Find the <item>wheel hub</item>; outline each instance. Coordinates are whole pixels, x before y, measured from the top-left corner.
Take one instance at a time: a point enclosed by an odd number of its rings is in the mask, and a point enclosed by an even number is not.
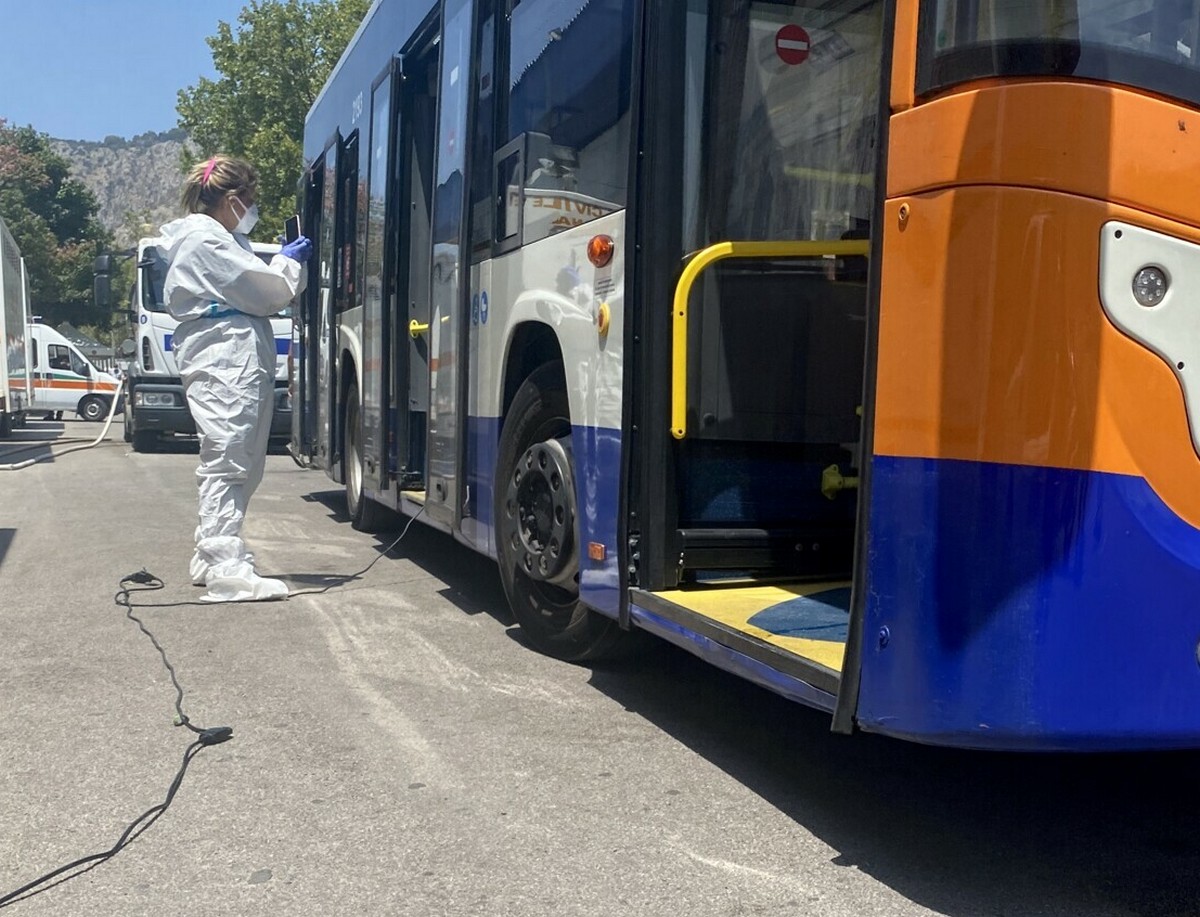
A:
[[[574,588],[578,567],[574,534],[574,487],[567,447],[562,440],[551,439],[533,445],[520,457],[509,479],[505,499],[506,519],[503,535],[514,554],[518,568],[529,578],[565,588]]]

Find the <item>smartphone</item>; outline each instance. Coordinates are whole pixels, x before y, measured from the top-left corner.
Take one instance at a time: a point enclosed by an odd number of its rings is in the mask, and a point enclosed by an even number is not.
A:
[[[285,241],[290,242],[295,241],[300,235],[300,220],[299,216],[294,214],[286,220],[285,227]]]

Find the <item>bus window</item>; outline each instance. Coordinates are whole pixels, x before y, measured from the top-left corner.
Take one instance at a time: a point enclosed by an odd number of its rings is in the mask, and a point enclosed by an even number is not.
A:
[[[337,233],[337,243],[340,247],[337,253],[335,295],[337,311],[353,308],[357,303],[355,280],[357,269],[356,251],[357,243],[359,194],[358,181],[358,132],[354,131],[345,141],[338,161],[341,183],[337,203],[338,214]]]
[[[1033,4],[1018,0],[927,0],[923,7],[924,27],[919,91],[927,92],[970,80],[1002,76],[1070,76],[1116,82],[1152,90],[1189,101],[1200,101],[1200,84],[1196,73],[1200,60],[1200,0],[1060,0]]]
[[[496,146],[494,126],[496,101],[495,82],[495,0],[481,0],[478,5],[477,17],[478,21],[478,66],[475,124],[471,146],[471,185],[470,200],[472,217],[470,222],[472,262],[490,256],[494,216],[491,165]]]
[[[528,243],[625,207],[627,190],[633,8],[633,0],[519,0],[512,10],[508,40],[509,64],[508,141],[527,135],[524,162],[524,242]],[[567,37],[571,29],[587,28],[589,53],[580,57]],[[497,192],[507,195],[509,189],[502,187]]]
[[[685,242],[688,251],[729,239],[832,240],[862,237],[874,208],[877,122],[881,76],[883,3],[750,2],[748,18],[731,0],[690,0],[687,31],[687,93],[684,136],[695,139],[684,160]],[[803,60],[778,53],[776,40],[784,28],[803,29],[811,48]]]

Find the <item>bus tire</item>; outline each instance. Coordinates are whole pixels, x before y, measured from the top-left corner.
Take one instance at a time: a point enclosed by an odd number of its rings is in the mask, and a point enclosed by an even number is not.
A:
[[[87,396],[81,402],[79,406],[79,413],[85,420],[95,422],[104,420],[108,413],[108,404],[103,398],[96,396]]]
[[[580,539],[578,535],[570,416],[562,363],[547,363],[535,370],[520,387],[505,418],[500,439],[494,500],[497,554],[504,591],[526,641],[538,651],[563,660],[577,662],[596,658],[610,651],[621,635],[617,622],[588,608],[579,598]]]
[[[389,516],[386,508],[363,495],[364,467],[362,449],[363,437],[361,409],[357,385],[352,383],[347,392],[346,399],[344,441],[345,445],[343,476],[348,514],[353,528],[360,531],[373,532],[383,527]]]
[[[159,443],[159,437],[156,431],[145,431],[135,430],[132,434],[130,440],[134,452],[148,454],[153,453],[158,451]]]

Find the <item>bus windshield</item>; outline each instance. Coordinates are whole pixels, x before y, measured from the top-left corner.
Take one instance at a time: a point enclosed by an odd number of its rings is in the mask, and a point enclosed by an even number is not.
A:
[[[155,246],[145,248],[142,260],[143,279],[142,294],[142,307],[148,312],[166,313],[166,308],[164,302],[163,289],[167,267],[166,261]],[[273,318],[291,318],[293,308],[289,306],[280,312],[273,314]],[[275,253],[256,252],[257,257],[265,263],[269,263]]]
[[[849,2],[688,0],[684,137],[690,138],[684,154],[685,247],[693,251],[718,241],[761,240],[828,240],[866,238],[874,201],[877,126],[883,48],[883,0]]]
[[[1020,0],[925,0],[919,91],[926,93],[974,79],[1010,76],[1065,76],[1119,83],[1193,102],[1200,102],[1200,34],[1200,0],[1048,0],[1034,4]]]

